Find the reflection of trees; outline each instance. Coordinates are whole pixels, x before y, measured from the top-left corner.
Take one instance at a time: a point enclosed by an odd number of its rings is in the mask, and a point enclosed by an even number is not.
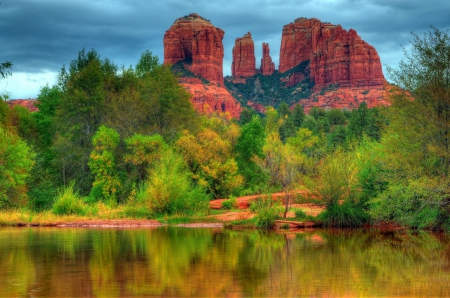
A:
[[[410,234],[406,233],[386,234],[363,231],[348,231],[326,230],[284,235],[257,231],[239,231],[175,228],[164,227],[156,229],[91,230],[87,229],[27,229],[9,228],[0,230],[0,287],[4,296],[25,296],[29,295],[58,297],[67,296],[157,296],[210,297],[230,295],[242,296],[394,296],[446,296],[449,290],[448,280],[450,280],[449,238],[426,233]]]

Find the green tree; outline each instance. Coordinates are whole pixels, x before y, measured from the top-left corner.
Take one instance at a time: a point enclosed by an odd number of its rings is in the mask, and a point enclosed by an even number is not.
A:
[[[12,132],[1,126],[0,127],[0,208],[14,207],[19,206],[24,206],[27,201],[27,187],[26,183],[33,165],[35,155],[23,140]]]
[[[148,207],[153,211],[158,213],[173,214],[190,214],[197,212],[205,211],[208,207],[209,197],[200,186],[194,186],[190,178],[190,174],[181,156],[169,148],[162,154],[161,159],[157,160],[154,168],[150,173],[146,183],[145,192],[145,196],[147,200]]]
[[[305,117],[305,115],[303,107],[301,104],[296,104],[298,105],[295,105],[293,110],[292,111],[290,118],[292,118],[294,125],[296,129],[300,128]]]
[[[254,187],[260,187],[266,180],[266,179],[259,166],[255,163],[254,158],[255,156],[263,159],[263,148],[265,140],[265,133],[259,117],[254,116],[251,121],[244,125],[242,128],[241,134],[238,139],[235,151],[236,151],[236,159],[239,169],[239,173],[241,173],[245,179],[246,188],[251,189]]]
[[[126,139],[125,140],[128,152],[125,156],[125,161],[131,163],[136,169],[138,177],[138,181],[142,182],[146,179],[149,168],[152,164],[161,158],[163,152],[167,149],[167,145],[161,135],[157,135],[146,136],[138,134],[134,134],[134,135]]]
[[[406,92],[397,95],[394,104],[394,109],[398,116],[391,119],[396,122],[408,120],[408,129],[400,133],[409,134],[414,129],[420,132],[419,139],[415,138],[409,141],[421,143],[428,162],[435,160],[434,169],[448,177],[450,169],[450,39],[449,30],[441,31],[433,27],[431,31],[424,33],[423,39],[413,33],[414,38],[409,52],[404,50],[406,60],[401,61],[398,68],[388,68],[389,75],[395,83]],[[412,132],[411,137],[415,136]]]
[[[188,165],[193,175],[193,179],[201,186],[205,189],[215,198],[225,197],[238,190],[242,183],[243,177],[239,175],[237,163],[231,155],[231,148],[230,143],[224,140],[215,132],[210,129],[206,129],[195,136],[186,132],[176,143],[177,148],[179,149]]]
[[[88,164],[95,177],[95,179],[92,185],[91,196],[97,199],[104,199],[111,205],[115,205],[117,201],[116,198],[116,193],[120,184],[115,164],[114,151],[119,143],[120,139],[119,135],[115,130],[102,125],[95,134],[92,141],[94,148],[90,155],[90,159]]]

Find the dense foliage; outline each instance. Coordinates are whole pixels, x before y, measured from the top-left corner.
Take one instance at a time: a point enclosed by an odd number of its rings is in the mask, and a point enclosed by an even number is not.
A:
[[[125,207],[126,213],[148,218],[157,214],[206,214],[209,198],[231,198],[223,207],[234,208],[236,202],[233,198],[240,195],[283,192],[283,208],[274,206],[272,200],[257,202],[258,225],[265,228],[272,227],[275,219],[287,214],[295,200],[312,198],[327,206],[327,211],[318,219],[331,226],[358,226],[369,220],[391,222],[419,228],[450,228],[450,35],[433,28],[421,38],[416,35],[409,53],[397,69],[390,69],[390,75],[398,87],[392,89],[392,106],[383,108],[370,108],[364,103],[352,111],[314,108],[306,116],[301,105],[289,108],[295,86],[286,86],[285,90],[272,90],[269,79],[258,75],[247,79],[247,84],[227,86],[237,92],[245,92],[257,97],[265,90],[263,104],[268,105],[264,116],[245,108],[239,121],[226,119],[218,115],[197,115],[192,106],[189,94],[179,86],[170,66],[163,65],[148,51],[144,52],[135,67],[120,68],[94,51],[81,50],[77,59],[61,69],[58,85],[43,87],[38,97],[38,112],[31,113],[22,107],[9,108],[4,101],[0,101],[0,208],[27,207],[36,210],[50,209],[59,214],[82,214],[94,204]],[[2,64],[0,77],[7,75],[8,64]],[[297,72],[303,71],[307,64],[298,66]]]

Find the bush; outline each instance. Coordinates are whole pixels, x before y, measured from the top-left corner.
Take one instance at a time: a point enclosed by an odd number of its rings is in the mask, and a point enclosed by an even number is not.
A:
[[[58,191],[58,195],[53,205],[52,210],[53,213],[59,215],[85,215],[86,210],[86,206],[78,195],[78,193],[74,191],[74,180],[70,184],[61,191]]]
[[[208,207],[210,197],[205,192],[200,186],[194,186],[191,181],[190,174],[187,169],[182,158],[177,154],[171,150],[167,150],[156,164],[154,170],[151,172],[145,187],[145,201],[149,209],[157,213],[172,214],[190,214],[205,211]],[[144,194],[137,194],[139,196]]]
[[[280,210],[277,204],[273,201],[271,195],[264,198],[258,198],[253,202],[252,202],[249,209],[256,213],[256,227],[260,229],[273,229],[275,226],[275,220],[279,218]]]
[[[303,210],[299,209],[294,209],[295,217],[298,219],[303,219],[308,217],[306,213]]]
[[[222,209],[229,210],[234,208],[237,207],[237,201],[235,197],[232,197],[222,202],[221,207]]]
[[[445,219],[449,217],[445,215],[445,210],[440,207],[442,200],[445,199],[445,185],[436,179],[432,179],[425,177],[415,180],[411,180],[406,183],[391,184],[385,191],[376,198],[369,201],[370,210],[370,214],[375,220],[388,221],[394,221],[400,224],[416,228],[437,228],[445,224]]]
[[[326,211],[319,215],[319,219],[322,221],[324,226],[329,227],[358,227],[368,222],[369,218],[364,212],[361,208],[356,205],[349,202],[345,202],[342,204],[335,203],[337,204],[328,205]]]

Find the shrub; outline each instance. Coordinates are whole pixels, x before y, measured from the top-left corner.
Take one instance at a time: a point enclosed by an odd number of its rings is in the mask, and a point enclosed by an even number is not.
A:
[[[256,214],[256,227],[260,229],[273,229],[275,225],[275,220],[279,218],[280,210],[277,204],[273,201],[271,195],[263,198],[259,198],[253,202],[251,204],[250,210],[253,210]]]
[[[64,187],[62,191],[58,191],[58,195],[52,208],[52,213],[59,215],[85,215],[86,207],[85,205],[79,196],[77,192],[74,192],[74,180],[66,187]]]
[[[295,217],[299,219],[302,219],[307,217],[307,215],[303,210],[299,209],[294,209]]]
[[[368,222],[369,218],[364,212],[361,208],[356,205],[349,202],[345,202],[342,204],[335,203],[337,204],[328,205],[326,211],[319,215],[319,219],[322,221],[324,226],[329,227],[358,227]]]
[[[172,214],[189,214],[206,210],[208,207],[209,197],[201,187],[193,185],[190,178],[190,174],[187,169],[182,158],[177,154],[171,150],[167,150],[156,164],[147,181],[145,189],[145,200],[149,209],[157,213]]]
[[[221,207],[222,209],[229,210],[234,208],[237,207],[237,201],[235,197],[230,197],[230,198],[222,202]]]

